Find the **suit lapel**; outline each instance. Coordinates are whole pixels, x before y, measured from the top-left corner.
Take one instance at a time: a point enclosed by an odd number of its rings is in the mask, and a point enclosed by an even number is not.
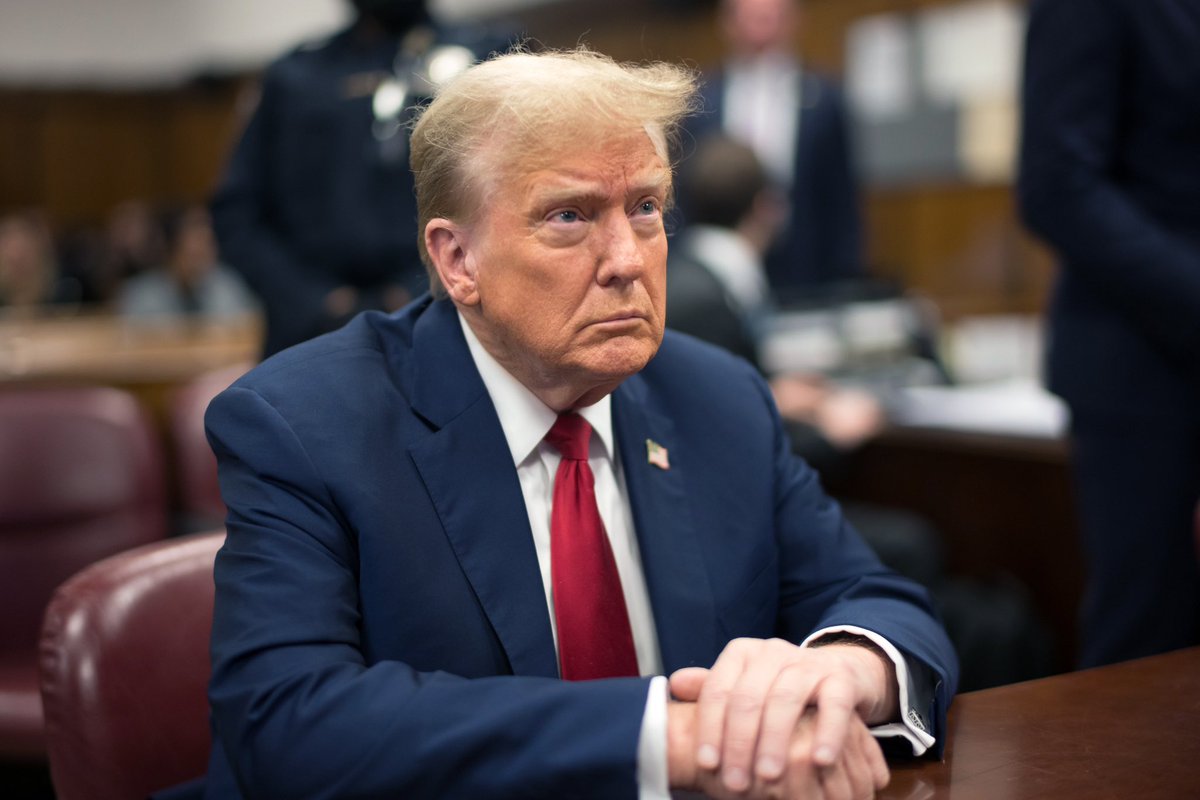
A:
[[[518,478],[497,414],[471,358],[454,309],[448,301],[434,302],[418,322],[413,335],[413,408],[435,428],[434,433],[409,450],[462,567],[505,652],[515,675],[557,677],[557,664],[541,576]]]
[[[716,618],[708,575],[700,550],[685,484],[687,469],[697,467],[688,463],[686,444],[677,439],[673,422],[653,407],[643,378],[635,374],[614,392],[613,408],[615,435],[629,496],[664,667],[667,672],[686,666],[710,666],[717,653]],[[667,449],[670,469],[663,469],[648,462],[647,440]]]

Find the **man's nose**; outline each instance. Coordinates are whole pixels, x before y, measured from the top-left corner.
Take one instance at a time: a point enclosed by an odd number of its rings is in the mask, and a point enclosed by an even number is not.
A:
[[[625,214],[614,214],[604,227],[598,263],[597,279],[603,286],[615,281],[629,282],[641,277],[645,267],[644,241]]]

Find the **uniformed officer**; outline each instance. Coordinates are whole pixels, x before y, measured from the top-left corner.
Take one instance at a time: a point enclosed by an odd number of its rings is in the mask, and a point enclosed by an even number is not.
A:
[[[416,248],[416,214],[407,150],[407,114],[427,97],[434,83],[462,70],[475,59],[471,48],[447,44],[449,37],[435,28],[423,0],[353,0],[355,19],[349,27],[326,41],[302,46],[271,64],[263,77],[259,101],[215,195],[212,212],[223,258],[241,273],[261,298],[266,314],[264,356],[337,327],[359,310],[397,308],[424,288],[424,274]]]

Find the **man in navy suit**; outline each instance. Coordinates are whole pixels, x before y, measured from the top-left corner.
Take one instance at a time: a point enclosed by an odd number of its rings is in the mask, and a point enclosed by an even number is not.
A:
[[[832,81],[801,65],[795,54],[795,39],[802,13],[801,0],[721,0],[721,23],[729,48],[729,56],[719,70],[707,76],[703,89],[704,113],[689,124],[697,138],[719,129],[752,147],[787,204],[784,225],[764,262],[772,288],[782,296],[821,284],[863,276],[862,230],[860,200],[842,93]],[[687,197],[680,202],[687,212]]]
[[[714,797],[867,797],[888,781],[878,737],[889,737],[910,753],[939,752],[957,676],[956,658],[921,589],[884,569],[823,493],[814,472],[793,456],[765,385],[750,365],[683,335],[664,334],[666,239],[661,218],[672,194],[667,140],[694,98],[692,76],[667,64],[627,68],[586,52],[502,55],[469,70],[442,90],[414,129],[412,151],[423,251],[434,292],[393,315],[369,311],[344,328],[268,359],[211,403],[207,423],[229,512],[227,541],[217,558],[210,697],[216,740],[206,788],[210,798],[666,798],[671,789],[696,789]],[[563,572],[559,545],[584,531],[562,528],[559,489],[569,459],[587,479],[570,498],[588,498],[607,557],[603,568]],[[629,663],[570,681],[581,645],[602,659],[620,649]],[[569,454],[554,436],[564,422],[584,432],[583,453]],[[602,583],[621,599],[585,607],[577,598]],[[580,636],[588,630],[624,628],[621,639]]]
[[[1019,190],[1022,211],[1028,225],[1059,253],[1061,269],[1051,309],[1048,363],[1049,386],[1069,403],[1072,417],[1072,456],[1089,579],[1082,608],[1082,666],[1095,666],[1200,643],[1200,569],[1193,532],[1200,493],[1200,5],[1186,0],[1040,0],[1031,6],[1024,85],[1024,124]]]

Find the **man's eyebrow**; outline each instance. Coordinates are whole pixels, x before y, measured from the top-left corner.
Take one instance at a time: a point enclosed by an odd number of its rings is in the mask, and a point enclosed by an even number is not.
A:
[[[585,179],[577,179],[561,176],[533,187],[528,195],[537,206],[541,207],[573,203],[600,203],[608,200],[610,193],[605,184]],[[653,169],[634,176],[628,183],[627,196],[668,193],[672,184],[670,170]]]
[[[554,184],[533,189],[529,194],[539,206],[585,202],[589,201],[596,202],[603,201],[608,195],[599,184],[584,182],[561,181]]]

